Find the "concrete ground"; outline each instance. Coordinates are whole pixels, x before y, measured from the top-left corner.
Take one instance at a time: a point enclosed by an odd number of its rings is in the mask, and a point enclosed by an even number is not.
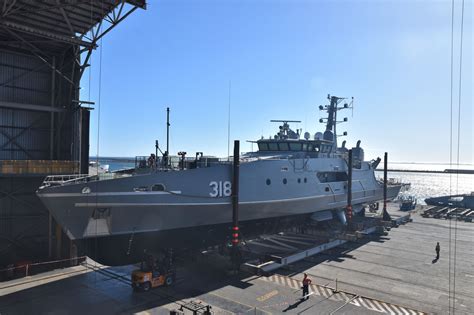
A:
[[[449,313],[449,304],[456,309],[450,313],[463,314],[474,314],[474,223],[459,222],[428,218],[423,218],[418,214],[412,214],[413,222],[391,229],[387,235],[379,239],[364,240],[356,243],[345,244],[335,250],[306,259],[291,266],[291,271],[279,271],[278,273],[300,278],[302,272],[308,273],[317,283],[335,283],[336,278],[340,289],[399,305],[430,313],[445,314]],[[441,249],[440,260],[435,260],[435,250],[436,242],[440,243]],[[449,254],[450,225],[451,223],[451,260]],[[456,249],[456,261],[453,257]],[[451,278],[449,271],[451,267]]]
[[[223,271],[203,260],[180,268],[176,284],[172,287],[154,289],[148,292],[133,292],[127,280],[133,267],[106,268],[106,272],[87,272],[85,268],[77,267],[67,278],[63,274],[64,270],[36,276],[21,279],[0,290],[0,314],[154,314],[169,314],[170,310],[177,309],[188,300],[205,305],[211,305],[214,314],[271,314],[275,313],[308,314],[322,313],[328,314],[342,307],[336,314],[377,314],[360,306],[349,304],[344,306],[345,302],[332,300],[322,295],[311,294],[307,300],[301,301],[301,290],[281,282],[268,280],[264,277],[250,276],[229,276]],[[60,280],[54,280],[54,276],[59,276]],[[188,311],[184,314],[192,314]]]
[[[422,312],[447,314],[449,301],[455,301],[455,313],[460,314],[474,314],[474,285],[473,250],[474,223],[457,222],[456,247],[456,290],[455,299],[449,299],[449,280],[453,285],[454,276],[449,279],[449,221],[423,218],[415,214],[412,222],[391,230],[387,236],[348,243],[339,248],[298,262],[268,277],[262,277],[246,275],[229,276],[217,257],[202,258],[195,262],[186,261],[179,265],[177,281],[173,287],[153,289],[149,292],[133,292],[128,279],[133,266],[106,268],[96,272],[81,266],[54,271],[8,282],[0,283],[0,314],[166,314],[189,301],[212,306],[213,314],[263,314],[276,313],[309,314],[418,314]],[[313,281],[310,298],[302,302],[300,286],[303,271],[308,273]],[[437,241],[441,243],[441,259],[434,261],[434,248]],[[451,252],[454,253],[454,222],[450,222],[452,226]],[[334,287],[337,278],[339,293],[322,285]],[[451,271],[454,271],[454,260],[451,260]]]

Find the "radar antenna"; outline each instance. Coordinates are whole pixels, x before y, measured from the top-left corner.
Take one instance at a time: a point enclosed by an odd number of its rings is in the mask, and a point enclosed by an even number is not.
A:
[[[300,130],[297,129],[296,133],[292,130],[291,130],[288,123],[290,122],[293,123],[301,123],[301,121],[293,120],[272,120],[269,122],[280,122],[284,124],[280,126],[279,127],[280,131],[278,133],[276,137],[280,139],[299,139],[300,135]]]

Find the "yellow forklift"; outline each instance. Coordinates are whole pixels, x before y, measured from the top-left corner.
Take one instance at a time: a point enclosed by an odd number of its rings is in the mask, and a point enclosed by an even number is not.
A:
[[[171,286],[175,282],[176,272],[173,266],[171,257],[166,257],[160,260],[156,260],[152,255],[146,255],[146,258],[142,261],[139,269],[133,271],[131,277],[131,282],[132,288],[136,291],[147,291],[153,288],[164,286]]]

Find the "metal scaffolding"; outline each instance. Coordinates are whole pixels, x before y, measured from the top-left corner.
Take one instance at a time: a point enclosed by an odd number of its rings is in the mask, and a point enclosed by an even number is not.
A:
[[[32,260],[42,259],[53,255],[57,257],[67,255],[69,243],[60,241],[65,238],[34,193],[44,176],[53,173],[84,173],[88,171],[89,144],[89,108],[83,107],[79,98],[80,80],[89,65],[91,54],[98,46],[99,40],[138,8],[146,9],[145,0],[103,0],[99,1],[69,0],[46,0],[40,1],[18,0],[0,0],[0,266],[23,259]]]

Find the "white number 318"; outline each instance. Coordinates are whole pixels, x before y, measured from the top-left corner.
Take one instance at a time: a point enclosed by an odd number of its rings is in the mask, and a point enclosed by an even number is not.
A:
[[[231,188],[232,185],[230,181],[213,181],[209,183],[209,185],[212,190],[209,194],[212,197],[214,197],[231,196],[232,191]]]

